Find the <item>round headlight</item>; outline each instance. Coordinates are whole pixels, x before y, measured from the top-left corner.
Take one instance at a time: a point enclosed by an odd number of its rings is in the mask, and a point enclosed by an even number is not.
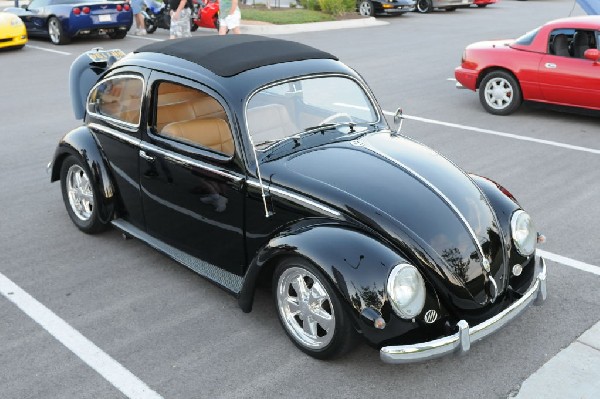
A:
[[[425,287],[423,279],[420,273],[414,266],[407,264],[399,264],[393,268],[388,279],[387,286],[387,291],[393,309],[398,316],[407,319],[415,318],[421,312],[425,302]]]
[[[511,219],[511,231],[513,240],[518,253],[524,256],[529,256],[534,252],[537,239],[537,232],[530,216],[524,210],[518,210],[513,215]]]

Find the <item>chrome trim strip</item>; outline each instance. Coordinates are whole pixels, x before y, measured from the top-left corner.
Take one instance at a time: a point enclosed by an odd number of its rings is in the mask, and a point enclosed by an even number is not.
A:
[[[220,176],[231,180],[236,183],[241,183],[244,179],[244,177],[230,172],[226,170],[220,169],[204,162],[180,155],[174,152],[168,151],[154,145],[147,143],[111,128],[94,123],[89,123],[90,128],[96,129],[123,141],[142,150],[147,150],[159,154],[172,161],[184,166],[195,167],[206,170]]]
[[[315,201],[304,196],[279,188],[272,186],[268,188],[271,193],[276,194],[289,200],[303,205],[315,210],[325,212],[335,217],[341,217],[342,214],[332,208]],[[262,183],[251,180],[247,180],[247,184],[254,187],[260,188],[261,184]]]
[[[141,140],[139,139],[123,133],[115,129],[108,127],[95,123],[90,123],[88,126],[93,129],[99,130],[106,134],[110,135],[133,146],[139,147]]]
[[[231,180],[236,183],[241,183],[244,179],[244,177],[216,167],[207,163],[187,157],[181,155],[174,152],[165,150],[157,146],[144,142],[140,142],[140,149],[159,154],[172,161],[181,165],[189,167],[196,167],[213,173],[220,176]]]
[[[440,197],[452,210],[459,218],[470,234],[474,243],[475,243],[484,266],[486,261],[489,263],[478,240],[474,231],[464,216],[456,206],[444,193],[425,178],[411,168],[386,154],[360,140],[355,140],[353,144],[360,146],[383,157],[406,171]]]
[[[531,304],[540,305],[546,300],[547,293],[546,286],[546,266],[544,258],[538,257],[539,263],[536,268],[541,269],[536,277],[535,281],[527,292],[519,299],[502,312],[487,320],[473,327],[469,327],[468,323],[464,320],[459,321],[458,325],[459,331],[453,335],[426,342],[408,345],[391,346],[381,347],[380,354],[381,360],[386,363],[401,364],[425,361],[453,353],[465,354],[469,349],[471,344],[484,338],[499,330],[505,325],[525,311]]]

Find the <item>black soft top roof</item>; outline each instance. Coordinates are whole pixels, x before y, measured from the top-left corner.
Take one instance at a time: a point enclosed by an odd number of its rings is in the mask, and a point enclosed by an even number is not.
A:
[[[149,52],[166,54],[190,61],[202,66],[216,74],[223,77],[233,76],[247,70],[278,63],[311,59],[338,59],[333,55],[303,44],[296,42],[253,35],[227,35],[222,36],[196,37],[163,41],[144,46],[134,52],[138,53]]]

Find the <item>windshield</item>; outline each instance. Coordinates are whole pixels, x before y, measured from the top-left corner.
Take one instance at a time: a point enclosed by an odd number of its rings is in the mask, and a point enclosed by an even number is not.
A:
[[[352,79],[336,76],[299,79],[268,87],[256,93],[250,100],[247,106],[246,115],[249,133],[257,150],[266,150],[272,145],[293,138],[298,138],[307,133],[343,126],[349,126],[349,132],[354,132],[356,126],[372,124],[379,121],[378,116],[369,98],[359,84]]]

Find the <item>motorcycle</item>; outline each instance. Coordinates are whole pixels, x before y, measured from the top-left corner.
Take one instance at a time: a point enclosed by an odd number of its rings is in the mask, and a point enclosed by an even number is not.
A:
[[[146,8],[142,12],[147,33],[151,34],[155,32],[157,28],[170,29],[170,8],[168,3],[161,3],[157,1],[146,1]]]
[[[219,29],[219,0],[192,0],[193,2],[191,32],[196,31],[199,27]]]

